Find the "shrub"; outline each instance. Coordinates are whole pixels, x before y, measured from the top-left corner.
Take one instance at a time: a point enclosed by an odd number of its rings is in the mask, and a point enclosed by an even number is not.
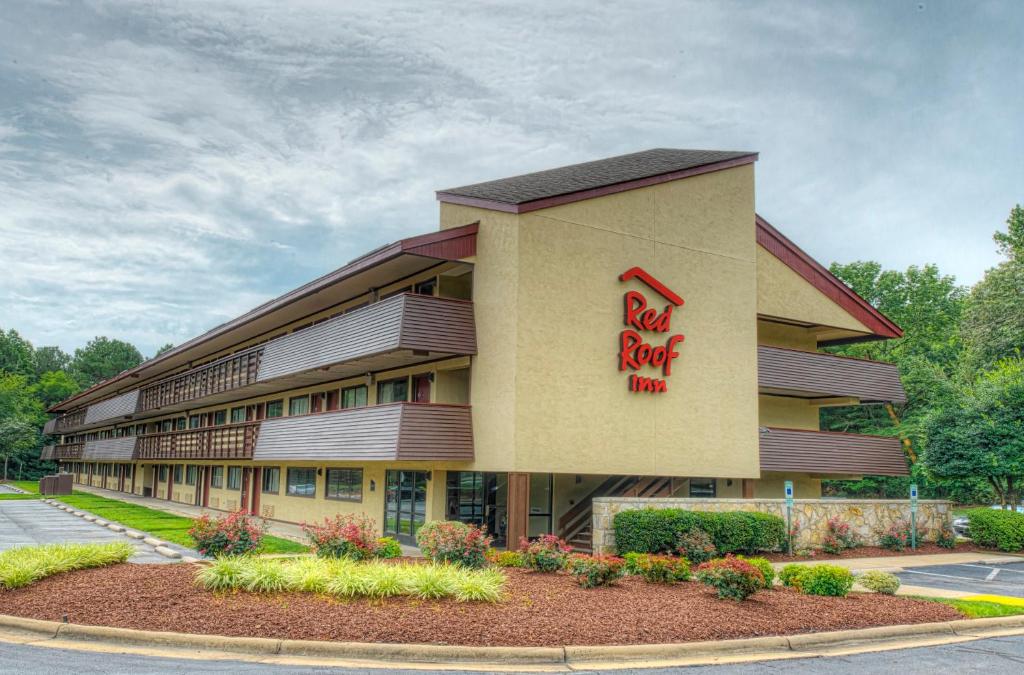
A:
[[[644,553],[630,552],[622,556],[625,563],[624,568],[627,575],[639,575],[641,561],[648,559],[651,555]]]
[[[593,556],[580,554],[571,556],[566,567],[582,588],[593,588],[599,586],[611,585],[623,576],[625,563],[622,558],[608,555],[599,555]]]
[[[764,578],[759,570],[749,563],[733,556],[729,555],[724,558],[717,559],[704,563],[697,567],[696,572],[697,579],[703,583],[715,588],[719,598],[741,601],[763,588]]]
[[[488,554],[488,558],[491,563],[499,567],[512,568],[521,568],[525,566],[523,555],[518,551],[496,551],[492,549]]]
[[[471,568],[479,568],[485,566],[487,562],[486,553],[491,543],[492,539],[486,535],[483,529],[456,521],[432,521],[420,528],[416,534],[417,543],[424,555],[437,563],[449,563]]]
[[[310,542],[310,547],[317,556],[328,558],[347,558],[353,560],[363,560],[376,557],[380,548],[375,532],[375,525],[373,520],[364,514],[337,514],[333,518],[325,517],[322,525],[302,523],[301,527]]]
[[[690,563],[697,565],[712,559],[718,554],[709,534],[702,529],[696,528],[680,533],[677,539],[677,551],[679,555],[687,559]]]
[[[641,554],[641,558],[637,559],[635,566],[638,571],[634,572],[650,583],[672,583],[686,581],[690,578],[690,564],[686,559],[666,556]]]
[[[402,556],[402,551],[400,543],[392,537],[380,537],[377,541],[376,557],[386,559],[398,558]]]
[[[897,591],[901,584],[900,580],[892,574],[875,570],[871,570],[862,573],[856,576],[856,580],[859,584],[868,589],[882,594],[893,595]]]
[[[955,549],[957,542],[957,537],[956,533],[948,523],[943,523],[937,536],[936,543],[939,547],[950,549]]]
[[[49,576],[75,570],[99,567],[124,562],[135,553],[134,547],[125,541],[105,544],[55,544],[51,545],[16,547],[0,553],[0,583],[4,588],[11,589],[22,587]]]
[[[808,567],[807,571],[801,574],[799,578],[800,590],[805,594],[822,596],[845,597],[853,586],[854,580],[853,574],[848,569],[834,565],[821,564]]]
[[[702,512],[677,509],[648,509],[621,511],[613,519],[617,549],[620,555],[628,552],[655,553],[672,552],[680,547],[680,537],[694,530],[704,530],[718,553],[770,551],[779,550],[784,546],[786,539],[785,523],[782,519],[774,515],[754,512]]]
[[[894,522],[887,528],[879,533],[879,545],[884,548],[894,551],[904,551],[910,543],[911,539],[911,529],[909,521],[902,519]]]
[[[1016,552],[1024,549],[1024,515],[1011,511],[988,509],[973,509],[966,514],[969,520],[970,535],[973,541],[979,545],[997,549],[1008,552]]]
[[[555,572],[565,567],[571,548],[565,541],[552,534],[546,534],[533,541],[523,538],[520,542],[520,551],[523,557],[525,567],[539,572]]]
[[[784,566],[778,575],[779,580],[784,586],[794,588],[797,590],[801,590],[801,582],[804,575],[810,568],[810,566],[796,563],[792,563]]]
[[[838,554],[845,550],[857,547],[859,543],[856,537],[851,530],[850,525],[837,516],[828,519],[826,526],[827,530],[822,543],[822,549],[826,552],[832,554]]]
[[[244,509],[230,514],[213,518],[205,514],[196,519],[188,532],[200,554],[212,557],[224,555],[234,556],[255,552],[259,547],[267,527],[265,522],[252,516]]]
[[[738,558],[747,562],[758,569],[761,573],[764,579],[763,589],[772,589],[776,575],[775,569],[768,559],[761,557],[752,557],[738,556]]]

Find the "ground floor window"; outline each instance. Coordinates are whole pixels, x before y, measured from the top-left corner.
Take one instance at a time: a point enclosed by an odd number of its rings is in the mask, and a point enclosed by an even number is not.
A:
[[[689,497],[694,498],[699,498],[716,497],[716,483],[715,479],[709,478],[691,478],[689,481]]]
[[[224,473],[224,466],[213,466],[211,469],[211,487],[219,489],[223,487]]]
[[[534,473],[530,475],[529,496],[529,515],[528,536],[532,538],[552,532],[552,484],[553,478],[552,474],[544,474]]]
[[[198,467],[195,465],[188,465],[186,471],[186,484],[192,486],[196,485],[197,481],[198,473]]]
[[[315,497],[316,469],[312,468],[289,468],[287,471],[287,479],[286,494],[290,496]]]
[[[161,482],[166,482],[168,477],[168,469],[167,465],[160,465],[158,471],[158,480]]]
[[[508,477],[506,473],[491,473],[454,471],[447,473],[446,488],[446,519],[485,527],[487,531],[494,539],[494,545],[500,547],[506,545],[507,521]]]
[[[363,473],[362,469],[327,469],[326,490],[326,499],[360,502],[362,497]]]
[[[279,494],[280,467],[265,467],[262,469],[261,488],[262,492],[266,493]]]
[[[227,488],[231,490],[237,490],[241,489],[242,475],[242,468],[237,466],[228,466],[227,481]]]
[[[183,479],[183,465],[177,464],[174,467],[174,482],[179,485]]]

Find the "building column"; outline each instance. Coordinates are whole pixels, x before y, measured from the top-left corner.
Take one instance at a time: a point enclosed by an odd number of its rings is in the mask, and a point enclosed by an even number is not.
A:
[[[529,524],[529,511],[530,497],[529,493],[530,477],[528,473],[513,472],[508,474],[507,536],[507,548],[514,550],[518,548],[520,539],[527,537]]]
[[[259,515],[261,489],[262,485],[261,477],[262,473],[262,467],[254,467],[252,471],[252,491],[250,512],[255,515]]]
[[[742,497],[745,499],[754,499],[754,493],[755,479],[742,479]]]
[[[209,507],[209,495],[211,484],[212,466],[203,466],[203,483],[202,506],[205,508]]]

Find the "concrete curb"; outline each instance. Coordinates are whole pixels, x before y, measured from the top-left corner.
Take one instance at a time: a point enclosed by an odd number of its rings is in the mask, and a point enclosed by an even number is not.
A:
[[[398,662],[440,664],[519,665],[576,667],[581,666],[634,667],[653,664],[730,662],[809,657],[837,650],[874,651],[1024,633],[1024,615],[912,625],[902,625],[822,633],[689,643],[616,646],[515,647],[476,647],[408,644],[336,642],[235,637],[150,631],[61,623],[0,614],[0,627],[53,639],[85,641],[116,647],[127,644],[148,647],[168,647],[255,656],[320,657],[337,660],[377,661],[386,665]]]
[[[190,557],[183,557],[182,553],[173,549],[165,542],[147,534],[128,529],[123,525],[105,520],[88,512],[77,511],[70,507],[55,500],[45,500],[45,502],[59,509],[70,513],[96,525],[105,528],[134,540],[140,540],[145,544],[153,548],[154,552],[166,558],[173,560],[181,559],[192,561],[197,559]]]

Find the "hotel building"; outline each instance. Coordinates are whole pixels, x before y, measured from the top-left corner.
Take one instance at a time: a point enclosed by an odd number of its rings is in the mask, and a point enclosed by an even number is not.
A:
[[[416,529],[430,519],[450,519],[482,524],[502,543],[552,531],[587,549],[595,496],[782,497],[784,480],[793,480],[797,497],[820,497],[822,479],[908,472],[899,439],[819,431],[820,408],[906,401],[895,366],[824,354],[822,346],[900,337],[900,329],[755,212],[754,153],[657,149],[441,191],[439,228],[382,247],[52,407],[46,431],[55,441],[43,450],[79,483],[226,511],[246,509],[270,519],[299,523],[338,513],[365,512],[387,533],[412,543]]]

